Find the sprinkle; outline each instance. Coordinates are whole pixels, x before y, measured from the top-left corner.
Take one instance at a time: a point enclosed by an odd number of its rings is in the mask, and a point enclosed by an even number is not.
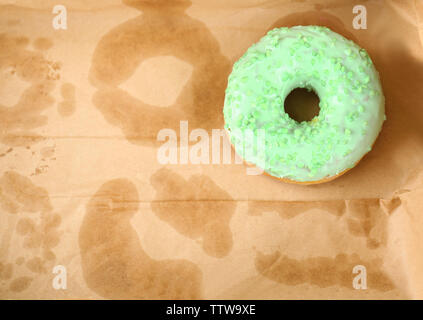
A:
[[[367,53],[366,50],[361,48],[359,51],[360,55],[363,57],[369,56],[368,55]]]
[[[366,76],[363,80],[363,81],[365,84],[369,82],[370,80],[369,76],[367,74]]]

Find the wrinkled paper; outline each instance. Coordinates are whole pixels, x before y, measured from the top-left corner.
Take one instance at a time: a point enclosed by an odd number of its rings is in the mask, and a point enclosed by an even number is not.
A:
[[[65,22],[55,1],[3,1],[0,8],[0,298],[5,299],[294,299],[423,299],[423,92],[423,5],[423,1],[363,1],[152,0],[60,1],[67,14]],[[352,40],[368,51],[380,75],[386,101],[386,121],[373,149],[355,168],[331,182],[308,186],[287,184],[265,175],[248,175],[243,163],[192,163],[181,157],[176,164],[164,164],[159,161],[159,150],[167,141],[159,138],[162,128],[174,133],[179,142],[183,141],[182,123],[188,134],[199,128],[210,137],[207,146],[212,145],[212,130],[223,128],[222,108],[227,80],[234,62],[269,30],[275,27],[311,24],[326,26]],[[366,8],[366,29],[354,29],[355,5]],[[179,154],[193,147],[193,141],[186,145],[174,145],[171,149]]]

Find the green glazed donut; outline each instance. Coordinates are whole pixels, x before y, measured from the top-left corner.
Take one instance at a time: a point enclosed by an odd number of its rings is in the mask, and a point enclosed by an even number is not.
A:
[[[366,51],[353,42],[325,27],[317,26],[297,26],[290,28],[283,27],[271,30],[257,43],[251,46],[247,51],[234,65],[228,80],[224,105],[225,128],[236,151],[247,162],[255,165],[272,176],[292,182],[305,183],[316,183],[330,180],[351,168],[370,150],[380,131],[385,118],[383,94],[378,73]],[[315,92],[320,100],[320,113],[310,121],[296,122],[284,111],[284,101],[288,94],[296,88],[306,88]]]

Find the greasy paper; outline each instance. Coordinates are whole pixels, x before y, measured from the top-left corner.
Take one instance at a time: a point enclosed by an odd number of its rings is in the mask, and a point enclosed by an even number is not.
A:
[[[358,1],[156,0],[61,1],[67,12],[67,29],[55,29],[56,1],[2,0],[0,13],[0,298],[71,299],[322,299],[423,299],[423,91],[423,1]],[[188,135],[198,128],[206,130],[212,145],[211,131],[223,128],[222,108],[227,80],[234,62],[269,30],[275,27],[312,24],[326,26],[359,44],[368,51],[380,75],[386,101],[386,121],[372,151],[352,170],[331,182],[308,186],[287,184],[265,175],[248,175],[243,163],[193,163],[180,158],[177,164],[161,164],[158,150],[166,142],[158,138],[162,129],[172,130],[182,142],[181,120],[186,124]],[[360,4],[367,9],[367,29],[353,29],[354,6]],[[365,269],[366,287],[355,288],[354,282]],[[187,146],[176,146],[178,154],[192,147],[193,141]]]

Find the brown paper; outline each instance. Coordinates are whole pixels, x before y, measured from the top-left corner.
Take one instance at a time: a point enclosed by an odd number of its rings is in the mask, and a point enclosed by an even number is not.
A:
[[[55,30],[52,24],[56,1],[3,1],[0,13],[0,298],[75,299],[129,298],[212,299],[294,299],[341,298],[374,299],[423,298],[423,92],[423,3],[419,1],[315,1],[206,0],[156,0],[60,1],[67,8],[67,30]],[[287,184],[263,175],[247,175],[243,164],[185,164],[161,165],[158,160],[158,132],[165,127],[179,133],[181,119],[188,121],[188,132],[201,127],[209,133],[223,126],[222,108],[225,88],[232,64],[255,42],[274,27],[310,24],[325,25],[367,49],[380,74],[386,100],[387,120],[373,149],[355,168],[332,182],[307,186]],[[363,4],[367,10],[367,29],[353,29],[353,6]],[[355,266],[365,266],[367,276],[367,289],[354,289]]]

